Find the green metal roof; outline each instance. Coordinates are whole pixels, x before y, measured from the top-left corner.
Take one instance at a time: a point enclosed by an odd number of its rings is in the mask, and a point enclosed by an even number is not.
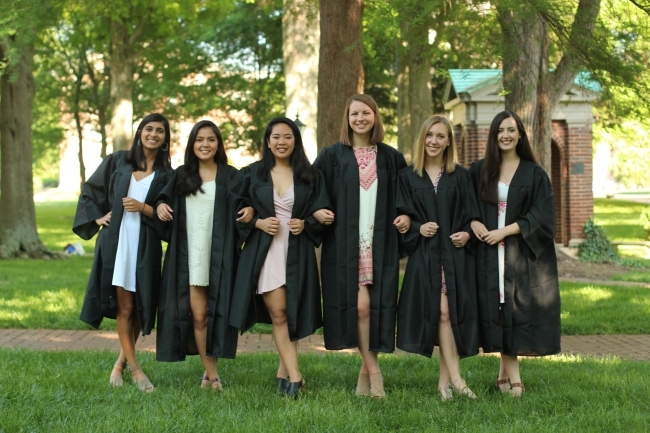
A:
[[[495,79],[500,79],[502,72],[500,69],[448,69],[449,74],[454,93],[456,94],[480,88],[492,83]],[[574,84],[596,93],[603,91],[601,85],[596,81],[591,78],[591,73],[585,71],[577,74]]]

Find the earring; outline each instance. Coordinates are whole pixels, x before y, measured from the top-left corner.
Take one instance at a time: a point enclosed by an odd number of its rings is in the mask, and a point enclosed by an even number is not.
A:
[[[165,152],[169,150],[169,145],[168,143],[164,143],[162,147],[161,145],[161,151]]]
[[[137,146],[140,147],[141,147],[141,141],[142,140],[138,139]]]

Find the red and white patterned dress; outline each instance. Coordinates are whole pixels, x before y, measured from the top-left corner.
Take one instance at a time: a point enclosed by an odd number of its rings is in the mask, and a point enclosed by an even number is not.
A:
[[[441,273],[442,281],[441,288],[441,293],[445,295],[447,294],[447,288],[445,274],[444,270],[444,266],[441,262]],[[443,166],[437,176],[433,182],[435,194],[437,195],[437,188],[441,177],[444,172],[444,168]]]
[[[498,229],[505,227],[506,217],[507,199],[509,187],[509,184],[498,182]],[[499,283],[500,303],[504,303],[504,282],[505,260],[505,239],[498,244],[499,275]]]
[[[377,188],[378,184],[376,156],[377,156],[377,150],[376,146],[365,148],[353,148],[356,159],[359,166],[360,193],[359,210],[359,286],[373,284],[373,237],[376,207]]]

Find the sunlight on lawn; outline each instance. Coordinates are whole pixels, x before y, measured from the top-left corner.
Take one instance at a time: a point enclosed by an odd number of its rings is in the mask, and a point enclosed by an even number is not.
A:
[[[71,312],[75,313],[80,310],[81,306],[78,301],[78,297],[70,290],[66,288],[62,288],[55,291],[49,290],[43,291],[34,296],[30,296],[21,298],[5,299],[0,299],[0,320],[9,318],[14,319],[23,320],[31,317],[32,313],[38,314],[43,312],[54,313],[63,313],[70,314]]]
[[[593,286],[587,286],[582,288],[573,290],[568,294],[562,294],[565,296],[573,296],[581,298],[584,301],[592,302],[610,299],[613,295],[611,290]]]

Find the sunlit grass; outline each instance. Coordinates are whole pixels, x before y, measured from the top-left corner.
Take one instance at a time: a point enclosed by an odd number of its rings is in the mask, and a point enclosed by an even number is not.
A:
[[[183,363],[156,363],[153,354],[140,354],[141,365],[158,389],[148,396],[138,392],[125,376],[125,387],[114,389],[108,385],[108,375],[117,354],[106,352],[46,352],[0,349],[0,405],[2,409],[0,431],[46,431],[50,432],[103,431],[187,431],[260,432],[293,431],[299,432],[468,431],[472,432],[571,431],[646,431],[650,426],[650,414],[647,397],[650,393],[650,367],[647,363],[608,358],[602,359],[568,356],[522,359],[521,370],[526,389],[525,397],[518,400],[498,393],[493,385],[499,365],[497,357],[473,357],[462,361],[462,370],[468,384],[480,396],[476,402],[458,396],[449,402],[441,402],[437,393],[438,360],[415,356],[379,356],[389,398],[382,400],[355,397],[354,392],[360,361],[357,355],[300,355],[301,370],[307,381],[308,395],[296,401],[278,398],[273,381],[278,360],[274,354],[245,354],[234,360],[220,360],[218,370],[226,388],[221,394],[199,389],[198,379],[203,370],[196,356]]]
[[[577,283],[561,283],[562,332],[566,335],[615,334],[641,334],[650,332],[650,289],[642,287],[625,287],[593,285]]]
[[[594,199],[594,212],[595,222],[606,229],[610,240],[615,241],[646,241],[647,238],[641,224],[640,215],[641,211],[649,205],[630,201],[601,198]]]

